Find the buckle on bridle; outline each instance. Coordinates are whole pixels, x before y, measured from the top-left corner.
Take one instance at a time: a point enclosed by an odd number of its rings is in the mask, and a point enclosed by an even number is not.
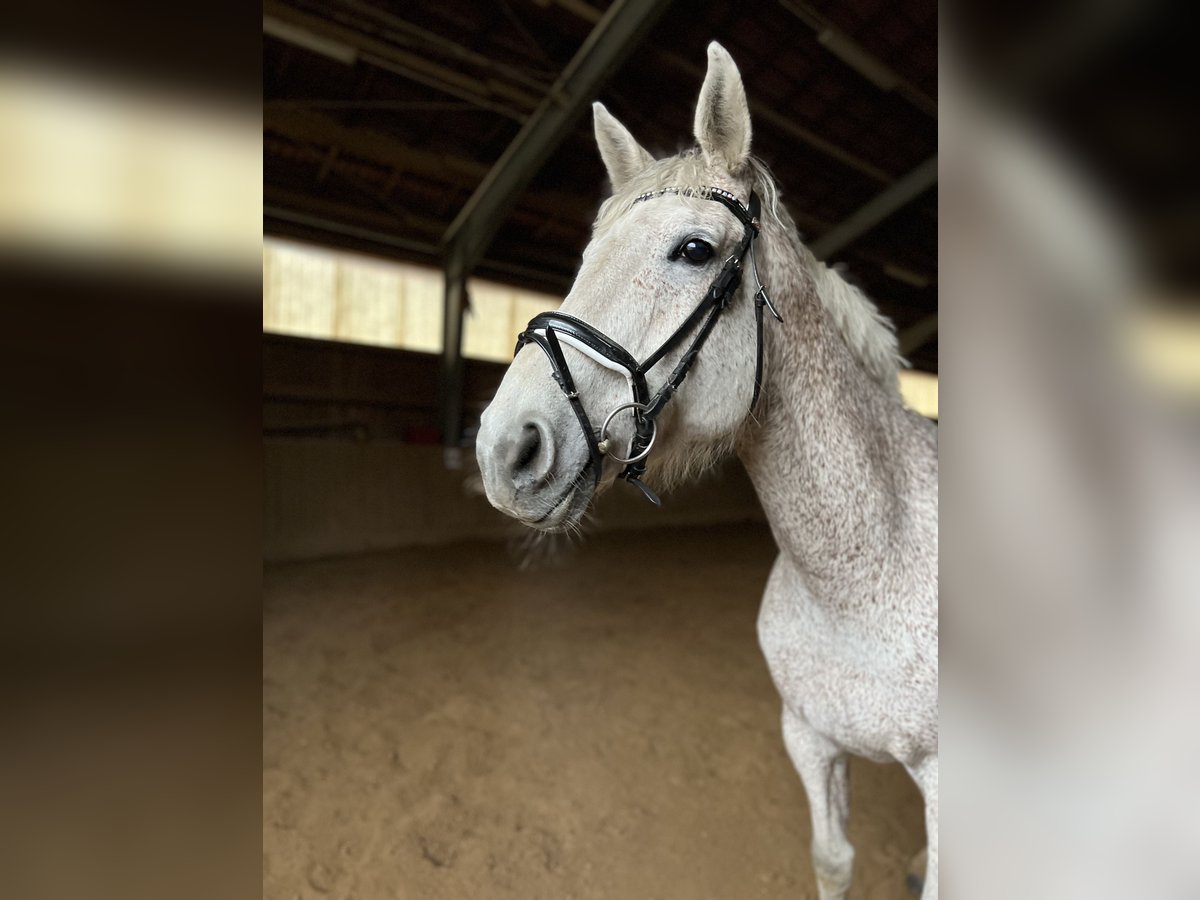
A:
[[[735,256],[731,256],[726,262],[724,267],[712,285],[710,297],[723,308],[727,305],[731,296],[740,282],[741,272],[740,266],[741,260]]]

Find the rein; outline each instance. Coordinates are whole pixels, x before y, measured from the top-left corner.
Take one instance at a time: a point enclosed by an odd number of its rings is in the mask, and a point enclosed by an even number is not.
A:
[[[700,301],[679,327],[646,359],[640,363],[624,347],[585,321],[556,310],[536,315],[517,338],[517,352],[527,343],[538,344],[550,360],[553,377],[570,402],[588,444],[593,478],[598,487],[605,454],[625,467],[618,476],[641,490],[652,503],[661,507],[661,499],[641,481],[657,435],[657,418],[682,384],[722,312],[727,308],[741,281],[743,260],[749,255],[757,289],[754,295],[757,349],[751,411],[756,406],[761,386],[763,359],[763,311],[764,305],[778,321],[782,321],[759,278],[752,248],[759,233],[760,200],[752,190],[748,205],[743,205],[732,193],[714,187],[697,191],[669,187],[641,195],[634,202],[650,200],[669,193],[716,201],[727,207],[743,224],[745,231],[736,251],[730,256]],[[626,376],[634,399],[611,410],[598,431],[593,427],[585,411],[561,346],[565,343],[603,366]],[[698,324],[700,328],[662,387],[651,397],[645,374],[688,337]],[[612,420],[626,408],[633,411],[635,429],[626,457],[617,456],[607,435]]]

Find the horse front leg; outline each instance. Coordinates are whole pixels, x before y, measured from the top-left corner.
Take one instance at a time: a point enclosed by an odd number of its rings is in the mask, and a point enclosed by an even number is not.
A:
[[[922,792],[926,807],[927,853],[924,884],[920,900],[937,900],[938,894],[938,758],[936,753],[923,757],[918,764],[908,767],[908,770]]]
[[[785,706],[783,718],[783,732],[786,748],[805,788],[810,808],[813,832],[811,852],[820,900],[843,900],[850,884],[854,851],[845,833],[849,809],[849,786],[846,754],[817,732],[802,718],[790,712]]]

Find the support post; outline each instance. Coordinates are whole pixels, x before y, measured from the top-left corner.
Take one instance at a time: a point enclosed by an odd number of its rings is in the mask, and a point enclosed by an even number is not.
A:
[[[443,330],[443,345],[439,377],[439,405],[442,412],[442,434],[447,468],[459,468],[461,464],[461,447],[463,427],[463,403],[465,362],[461,352],[464,315],[468,305],[467,283],[468,271],[460,249],[447,258],[445,270],[445,300]]]

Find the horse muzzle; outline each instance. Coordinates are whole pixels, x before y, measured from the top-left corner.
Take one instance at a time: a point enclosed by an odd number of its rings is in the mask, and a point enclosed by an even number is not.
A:
[[[501,423],[495,415],[484,417],[477,441],[477,457],[488,501],[499,510],[535,529],[546,531],[564,530],[580,521],[595,490],[594,461],[586,448],[571,431],[562,434],[540,414],[528,412]]]

